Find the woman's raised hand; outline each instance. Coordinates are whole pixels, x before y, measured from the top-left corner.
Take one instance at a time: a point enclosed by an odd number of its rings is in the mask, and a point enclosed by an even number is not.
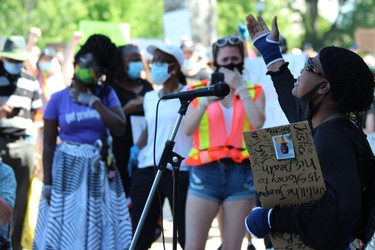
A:
[[[247,28],[250,36],[253,41],[258,37],[262,35],[270,32],[269,39],[274,41],[278,41],[279,37],[279,30],[277,24],[277,19],[276,15],[273,19],[272,24],[272,28],[271,32],[267,25],[264,21],[262,17],[258,16],[257,20],[252,14],[249,14],[246,18],[247,24]]]

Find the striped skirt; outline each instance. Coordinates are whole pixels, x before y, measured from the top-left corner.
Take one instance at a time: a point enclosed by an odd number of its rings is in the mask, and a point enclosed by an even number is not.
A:
[[[108,180],[107,168],[100,159],[100,147],[84,144],[74,144],[63,142],[57,146],[55,151],[52,172],[52,182],[53,182],[50,205],[41,197],[39,208],[38,217],[33,246],[34,250],[43,249],[95,250],[106,249],[114,250],[121,249],[129,249],[132,237],[132,226],[120,177],[117,171],[115,178]]]

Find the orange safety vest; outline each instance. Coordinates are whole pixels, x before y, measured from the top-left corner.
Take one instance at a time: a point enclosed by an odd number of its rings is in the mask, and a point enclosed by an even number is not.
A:
[[[224,158],[229,157],[236,162],[240,163],[249,157],[243,137],[243,132],[254,129],[246,116],[243,104],[239,97],[235,96],[234,98],[232,122],[230,135],[228,137],[226,129],[223,112],[218,102],[211,103],[207,108],[201,120],[199,127],[193,134],[193,145],[185,164],[193,166],[197,166]],[[263,91],[262,87],[259,85],[251,83],[245,83],[247,84],[250,97],[255,101],[257,100]],[[195,98],[191,104],[196,108],[197,108],[200,98]]]

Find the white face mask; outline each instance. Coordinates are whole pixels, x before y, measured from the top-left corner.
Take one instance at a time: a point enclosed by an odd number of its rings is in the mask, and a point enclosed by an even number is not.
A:
[[[20,74],[21,70],[23,66],[23,64],[22,62],[18,63],[14,63],[6,61],[3,61],[4,68],[9,74],[16,75]]]
[[[155,83],[160,85],[164,83],[168,80],[171,75],[168,71],[169,64],[167,63],[159,64],[153,64],[151,68],[151,76],[153,80]]]

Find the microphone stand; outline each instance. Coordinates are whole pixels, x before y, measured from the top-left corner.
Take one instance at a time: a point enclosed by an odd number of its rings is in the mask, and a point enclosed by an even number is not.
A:
[[[154,195],[159,183],[163,173],[166,169],[167,163],[171,164],[173,168],[172,172],[173,182],[173,246],[173,250],[177,250],[177,244],[178,208],[177,197],[178,199],[178,182],[179,168],[181,163],[184,158],[172,151],[175,143],[174,140],[176,136],[177,132],[182,120],[182,117],[186,114],[187,108],[191,101],[190,99],[180,98],[181,105],[178,112],[179,116],[176,122],[173,130],[170,139],[166,141],[164,149],[160,160],[157,168],[158,168],[156,175],[142,213],[130,246],[130,250],[134,250],[139,237],[149,209],[151,205]]]

